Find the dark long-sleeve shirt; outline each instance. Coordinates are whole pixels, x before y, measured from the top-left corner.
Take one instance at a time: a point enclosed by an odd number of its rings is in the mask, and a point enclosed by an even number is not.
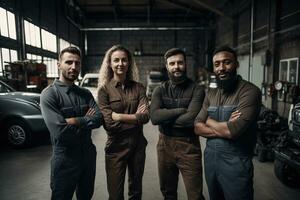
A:
[[[142,125],[149,121],[149,107],[144,86],[138,82],[132,81],[125,81],[123,89],[121,83],[116,81],[113,78],[109,83],[99,89],[98,94],[98,103],[104,117],[104,127],[107,132],[109,136],[119,135],[123,133],[131,132],[136,130],[141,132],[142,128]],[[127,114],[136,114],[137,122],[134,126],[135,128],[128,130],[128,124],[118,121],[114,121],[112,118],[112,112]],[[141,113],[137,113],[138,108],[142,105],[145,105],[145,111]]]
[[[187,79],[184,83],[177,85],[171,83],[173,82],[168,81],[163,84],[155,89],[152,95],[152,99],[150,108],[150,112],[151,120],[154,125],[159,125],[159,129],[161,133],[172,136],[195,136],[193,129],[194,125],[194,120],[201,108],[202,104],[205,94],[203,89],[199,86],[189,79]]]
[[[75,85],[69,86],[66,85],[59,80],[55,80],[54,83],[42,91],[40,105],[41,103],[41,110],[46,124],[50,132],[52,143],[53,145],[64,146],[77,146],[81,144],[91,142],[91,131],[92,129],[100,127],[102,120],[102,115],[91,93],[87,89],[81,88]],[[79,126],[71,125],[66,123],[66,118],[76,118],[79,122]],[[92,116],[87,116],[85,115],[89,108],[95,109],[95,114]]]

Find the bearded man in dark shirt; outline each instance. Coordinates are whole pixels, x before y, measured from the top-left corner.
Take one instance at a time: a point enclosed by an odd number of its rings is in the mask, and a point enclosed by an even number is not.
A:
[[[195,200],[200,200],[204,199],[202,192],[202,165],[201,150],[199,138],[194,132],[194,120],[198,112],[200,111],[205,94],[203,89],[196,84],[186,76],[186,55],[184,51],[178,48],[174,48],[167,51],[164,56],[170,80],[157,87],[154,91],[151,99],[150,114],[151,120],[154,125],[159,125],[160,136],[157,146],[158,166],[160,185],[161,191],[165,199],[176,200],[177,196],[178,179],[179,171],[182,175],[187,193],[188,199]]]

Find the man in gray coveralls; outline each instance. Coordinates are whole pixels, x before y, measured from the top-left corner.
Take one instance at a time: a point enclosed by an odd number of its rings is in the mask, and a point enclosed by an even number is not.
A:
[[[52,190],[52,200],[56,200],[60,199],[67,200],[71,200],[75,190],[77,199],[82,200],[88,200],[92,198],[94,190],[94,186],[96,166],[96,149],[91,139],[91,130],[100,127],[102,119],[100,111],[91,93],[86,89],[78,87],[74,83],[79,74],[81,66],[81,55],[80,50],[74,47],[67,47],[60,52],[58,66],[60,71],[60,75],[59,79],[42,91],[41,98],[41,110],[46,124],[50,132],[53,149],[53,154],[51,162],[51,181],[50,185]]]

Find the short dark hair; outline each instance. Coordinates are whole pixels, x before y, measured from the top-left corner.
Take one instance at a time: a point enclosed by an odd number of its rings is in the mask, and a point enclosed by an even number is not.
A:
[[[172,56],[174,55],[181,54],[184,56],[184,61],[186,61],[186,55],[185,51],[179,48],[172,48],[168,50],[167,50],[165,54],[164,55],[165,62],[167,63],[167,59]]]
[[[236,61],[237,59],[237,55],[236,51],[231,48],[232,47],[226,46],[222,46],[220,47],[215,49],[214,53],[213,51],[213,56],[220,52],[225,52],[223,51],[228,52],[232,54],[233,54],[233,55]]]
[[[68,46],[70,47],[67,47],[61,50],[61,52],[59,54],[59,59],[61,59],[64,53],[68,53],[75,54],[79,56],[81,59],[81,52],[78,48],[73,46]]]

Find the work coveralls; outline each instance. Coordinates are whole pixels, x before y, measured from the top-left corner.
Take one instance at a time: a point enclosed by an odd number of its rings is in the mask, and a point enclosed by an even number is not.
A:
[[[102,120],[102,116],[98,107],[91,93],[87,90],[74,85],[68,86],[56,79],[53,84],[44,89],[41,95],[41,108],[44,119],[50,133],[53,150],[53,153],[51,161],[51,177],[50,186],[52,190],[52,195],[51,199],[56,200],[71,200],[74,192],[76,190],[77,199],[84,200],[88,200],[92,198],[94,189],[94,185],[96,166],[96,149],[91,139],[91,130],[100,126]],[[67,125],[65,118],[76,117],[81,126]],[[93,108],[96,112],[94,116],[84,116],[89,108]]]

